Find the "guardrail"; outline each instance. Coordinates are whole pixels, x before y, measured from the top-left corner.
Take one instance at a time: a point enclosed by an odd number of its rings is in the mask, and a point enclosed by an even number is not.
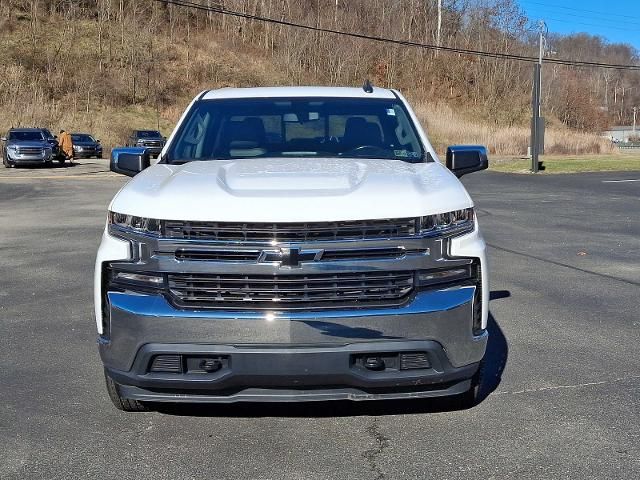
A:
[[[614,145],[619,149],[640,149],[640,143],[615,143]]]

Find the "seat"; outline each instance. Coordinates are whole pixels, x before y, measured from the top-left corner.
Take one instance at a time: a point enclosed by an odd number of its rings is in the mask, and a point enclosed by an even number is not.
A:
[[[265,143],[266,137],[265,128],[262,119],[254,117],[250,117],[239,121],[231,121],[227,123],[223,133],[223,143],[232,148],[245,148],[249,147],[253,148],[261,146]]]
[[[380,128],[378,124],[370,122],[363,118],[357,117],[351,117],[346,122],[344,135],[342,139],[342,144],[348,148],[352,149],[363,145],[382,146],[382,136]]]

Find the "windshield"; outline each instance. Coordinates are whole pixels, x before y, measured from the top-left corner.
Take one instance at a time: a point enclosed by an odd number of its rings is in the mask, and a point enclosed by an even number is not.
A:
[[[166,161],[170,163],[181,163],[196,160],[237,159],[259,157],[335,157],[397,159],[412,162],[423,162],[424,152],[414,126],[401,102],[397,100],[336,98],[282,98],[211,100],[197,102],[186,117],[169,149]]]
[[[72,134],[72,141],[74,142],[81,143],[85,142],[86,143],[93,143],[95,142],[94,138],[90,135],[86,134]]]
[[[43,134],[39,131],[13,131],[9,133],[8,138],[9,140],[28,141],[37,141],[44,140]]]
[[[142,138],[157,138],[161,137],[160,131],[156,131],[144,130],[142,131],[138,131],[137,133],[137,137]]]

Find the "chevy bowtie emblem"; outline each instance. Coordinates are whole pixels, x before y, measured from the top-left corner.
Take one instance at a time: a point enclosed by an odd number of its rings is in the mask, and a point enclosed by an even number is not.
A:
[[[299,268],[302,262],[307,262],[318,261],[324,252],[322,249],[311,249],[289,248],[282,248],[277,250],[263,250],[258,259],[258,263],[279,263],[281,267],[290,268]]]

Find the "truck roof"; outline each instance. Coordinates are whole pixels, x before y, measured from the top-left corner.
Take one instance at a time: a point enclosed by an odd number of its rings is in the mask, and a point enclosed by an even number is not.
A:
[[[247,98],[299,97],[321,97],[330,98],[334,97],[347,98],[365,98],[392,99],[396,98],[392,90],[376,87],[374,87],[371,93],[365,92],[362,88],[344,87],[299,86],[290,87],[265,87],[243,88],[222,88],[205,92],[200,98],[205,100],[216,99]]]

